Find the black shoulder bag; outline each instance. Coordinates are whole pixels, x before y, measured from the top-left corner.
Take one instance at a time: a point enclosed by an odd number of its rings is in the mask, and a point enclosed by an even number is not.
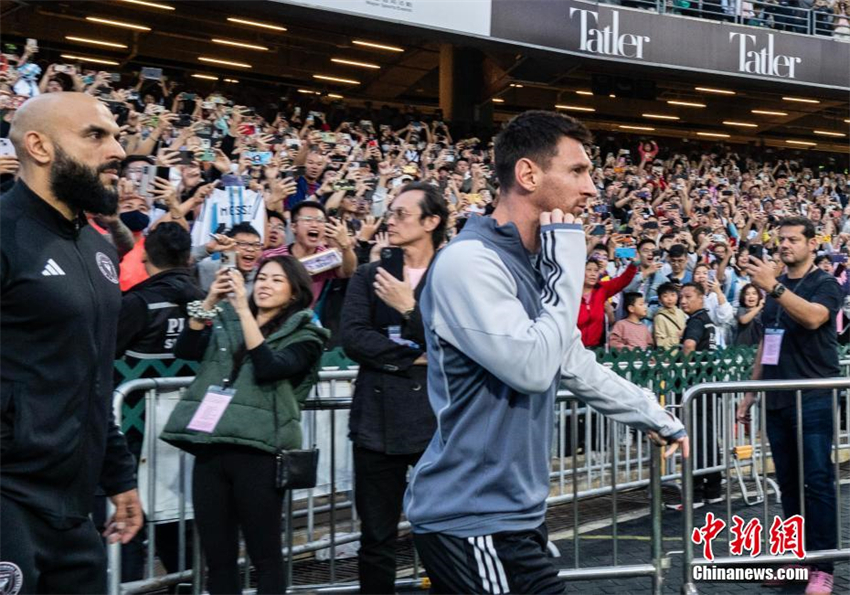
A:
[[[296,450],[277,449],[276,458],[275,486],[280,491],[296,489],[308,489],[316,487],[317,481],[317,470],[320,450],[316,448],[314,443],[312,449]],[[275,394],[273,407],[274,411],[275,435],[277,437],[279,425],[278,424],[277,398]]]
[[[275,486],[280,492],[289,489],[305,489],[314,488],[317,483],[317,471],[319,456],[319,451],[314,444],[312,449],[302,450],[291,450],[277,449],[276,453],[275,480]],[[233,367],[230,384],[234,384],[241,370],[247,350],[244,348],[233,355]],[[274,395],[273,404],[275,443],[276,445],[279,431],[277,403],[277,395]],[[229,383],[225,382],[225,386]]]

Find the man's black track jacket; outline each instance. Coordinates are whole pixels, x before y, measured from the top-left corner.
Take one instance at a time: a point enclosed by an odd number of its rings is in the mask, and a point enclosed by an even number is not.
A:
[[[35,511],[57,528],[67,528],[82,522],[91,511],[94,493],[99,483],[109,496],[135,487],[134,462],[114,421],[111,403],[113,360],[121,298],[118,282],[118,263],[115,249],[83,219],[69,221],[20,181],[0,199],[0,391],[2,398],[0,417],[0,493]]]

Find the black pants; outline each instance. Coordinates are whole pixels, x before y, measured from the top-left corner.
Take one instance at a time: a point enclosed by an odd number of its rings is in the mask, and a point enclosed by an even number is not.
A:
[[[244,537],[249,558],[256,571],[258,594],[277,594],[285,592],[285,579],[282,552],[282,496],[274,487],[275,459],[273,454],[246,447],[222,445],[209,447],[196,456],[193,477],[193,496],[195,523],[206,558],[208,569],[208,589],[212,595],[242,593],[238,562],[240,528]]]
[[[414,542],[431,581],[431,594],[474,593],[563,593],[565,588],[563,581],[558,577],[558,570],[547,555],[548,534],[544,524],[531,531],[499,533],[476,537],[460,538],[438,533],[414,534]]]
[[[373,595],[395,593],[397,528],[400,518],[404,494],[407,484],[407,469],[418,462],[421,453],[402,455],[390,455],[355,446],[354,453],[355,504],[361,521],[361,539],[358,557],[361,593]]]
[[[696,428],[697,440],[692,443],[691,450],[696,450],[695,457],[695,469],[702,469],[722,464],[721,454],[718,445],[718,441],[723,439],[723,414],[721,401],[712,393],[694,401],[694,405],[696,412]],[[705,499],[718,497],[722,495],[722,472],[719,471],[693,477],[694,502],[699,502]],[[711,407],[716,407],[716,413]],[[716,418],[718,423],[714,424]]]
[[[41,517],[7,497],[0,497],[0,580],[8,580],[1,592],[27,595],[39,593],[88,594],[93,595],[106,593],[106,558],[103,543],[92,521],[88,520],[70,529],[60,530],[51,526]],[[13,587],[21,587],[18,592]]]

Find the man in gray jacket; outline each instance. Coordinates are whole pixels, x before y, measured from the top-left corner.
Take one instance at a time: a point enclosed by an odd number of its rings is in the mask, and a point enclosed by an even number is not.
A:
[[[575,119],[549,112],[531,111],[515,117],[497,137],[495,167],[501,186],[498,205],[492,216],[471,218],[458,236],[435,258],[420,303],[427,346],[429,399],[437,417],[437,431],[411,475],[404,508],[413,528],[415,542],[436,593],[535,593],[563,591],[563,585],[546,553],[547,535],[544,522],[549,484],[549,455],[553,436],[555,395],[562,376],[567,387],[582,400],[612,418],[673,442],[668,455],[681,444],[686,457],[689,445],[682,424],[659,406],[654,397],[598,364],[593,354],[584,348],[576,324],[584,277],[585,237],[575,217],[596,194],[584,145],[591,139],[588,130]]]

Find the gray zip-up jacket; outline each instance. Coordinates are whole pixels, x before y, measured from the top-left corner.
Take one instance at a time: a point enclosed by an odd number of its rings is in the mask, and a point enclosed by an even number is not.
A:
[[[659,406],[654,396],[598,364],[593,353],[584,348],[576,324],[584,277],[585,241],[581,225],[557,224],[541,227],[541,253],[532,256],[525,250],[515,224],[500,226],[490,217],[472,217],[457,238],[437,254],[420,301],[427,344],[429,399],[437,417],[438,429],[411,476],[405,499],[405,512],[416,533],[440,532],[462,538],[537,528],[544,521],[549,485],[550,454],[554,428],[555,395],[561,380],[580,399],[609,417],[642,430],[653,430],[668,438],[684,435],[682,424]]]

